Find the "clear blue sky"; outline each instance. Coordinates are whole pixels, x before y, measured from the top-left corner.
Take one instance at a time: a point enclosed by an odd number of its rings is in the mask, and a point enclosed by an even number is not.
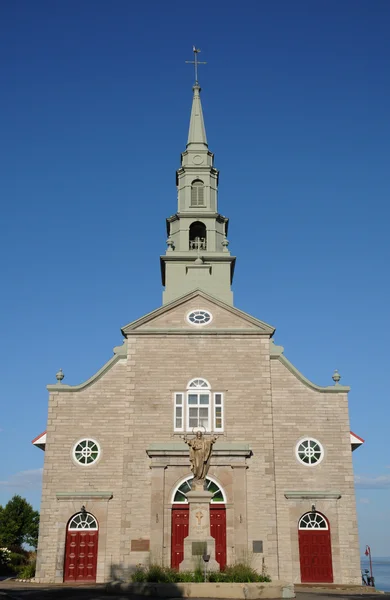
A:
[[[175,1],[39,0],[7,0],[0,5],[0,167],[1,227],[0,362],[1,427],[0,504],[18,492],[38,507],[43,453],[29,442],[46,427],[47,383],[55,382],[55,372],[62,366],[68,383],[75,384],[87,379],[112,356],[112,348],[122,341],[119,327],[161,305],[159,256],[166,248],[165,218],[176,211],[175,170],[186,141],[194,73],[184,61],[192,58],[192,43],[202,48],[201,58],[209,63],[201,69],[202,97],[209,143],[221,173],[219,210],[230,219],[230,248],[238,257],[234,289],[236,306],[277,327],[275,341],[285,347],[285,355],[309,378],[320,385],[332,384],[331,373],[338,367],[344,384],[350,385],[351,428],[367,442],[354,453],[361,545],[370,544],[375,555],[390,555],[389,356],[389,333],[390,65],[389,0],[267,0],[216,0],[208,4]]]

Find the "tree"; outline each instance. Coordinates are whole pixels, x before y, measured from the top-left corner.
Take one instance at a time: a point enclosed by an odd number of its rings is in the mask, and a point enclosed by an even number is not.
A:
[[[10,548],[21,548],[24,543],[36,548],[38,538],[39,516],[39,512],[34,510],[31,504],[19,495],[15,495],[4,507],[0,507],[0,545]]]

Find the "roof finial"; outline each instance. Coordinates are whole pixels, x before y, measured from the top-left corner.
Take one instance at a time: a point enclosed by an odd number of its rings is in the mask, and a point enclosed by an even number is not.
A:
[[[64,374],[61,368],[60,368],[58,372],[56,374],[57,383],[60,384],[61,384],[63,379],[64,379]]]
[[[202,50],[198,49],[194,46],[193,45],[194,61],[184,61],[188,64],[194,64],[195,74],[195,85],[197,86],[199,85],[198,78],[198,65],[201,64],[207,64],[207,62],[199,61],[197,56],[201,51]]]
[[[340,382],[341,377],[337,369],[335,369],[334,374],[333,372],[332,378],[335,383],[336,386],[339,385],[339,380]]]

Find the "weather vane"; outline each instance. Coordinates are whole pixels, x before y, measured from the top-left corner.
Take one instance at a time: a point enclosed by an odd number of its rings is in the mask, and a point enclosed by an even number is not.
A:
[[[198,55],[201,51],[202,50],[198,49],[194,46],[193,45],[194,60],[192,61],[184,61],[188,64],[193,64],[195,69],[195,85],[198,85],[198,65],[203,64],[207,64],[207,62],[199,61],[198,60]]]

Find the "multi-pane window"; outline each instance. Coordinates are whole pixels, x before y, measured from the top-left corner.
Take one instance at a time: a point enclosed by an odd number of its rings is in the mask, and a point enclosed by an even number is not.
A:
[[[183,431],[184,429],[183,425],[184,419],[183,411],[184,395],[183,393],[176,393],[175,396],[175,406],[174,423],[174,427],[176,431]]]
[[[322,446],[320,442],[312,438],[304,438],[297,443],[296,448],[296,455],[299,461],[304,464],[308,466],[312,466],[317,464],[321,462],[324,456],[324,451]]]
[[[326,520],[325,520],[323,516],[316,512],[306,513],[300,520],[299,523],[299,529],[328,529],[328,524]]]
[[[210,432],[210,393],[193,392],[187,394],[188,421],[188,428],[191,430],[196,427],[201,427]]]
[[[204,183],[200,180],[196,180],[192,182],[191,191],[191,206],[193,207],[200,206],[204,206]]]
[[[215,393],[214,396],[214,429],[215,431],[222,430],[223,428],[223,395],[220,393]]]
[[[174,427],[175,431],[192,431],[195,429],[200,428],[206,431],[223,431],[224,427],[223,402],[223,394],[219,392],[212,393],[209,383],[203,379],[198,378],[190,381],[187,387],[187,392],[176,392],[174,395]]]
[[[89,465],[96,461],[100,454],[100,449],[98,444],[95,440],[91,439],[82,439],[74,446],[73,451],[73,455],[75,459],[79,464],[84,465]]]

